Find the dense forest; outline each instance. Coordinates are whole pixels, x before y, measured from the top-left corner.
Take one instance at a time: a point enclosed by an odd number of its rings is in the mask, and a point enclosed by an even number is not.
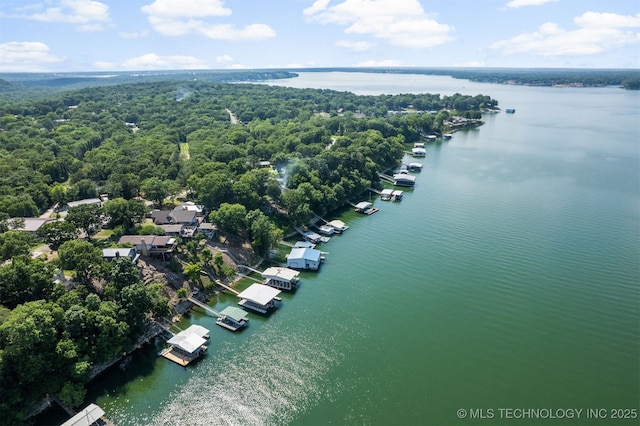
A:
[[[380,187],[378,172],[397,167],[409,145],[423,135],[452,131],[452,116],[472,127],[481,124],[481,110],[497,108],[497,102],[488,96],[391,95],[363,96],[326,90],[295,89],[256,84],[235,84],[170,79],[166,80],[85,88],[72,91],[53,91],[46,97],[16,102],[7,97],[0,105],[0,262],[0,393],[0,418],[11,423],[24,421],[34,405],[53,393],[69,406],[78,406],[84,398],[85,386],[97,366],[133,349],[153,319],[170,315],[166,292],[159,283],[142,283],[139,270],[129,259],[103,260],[101,248],[115,247],[120,235],[160,233],[158,229],[145,221],[150,203],[159,208],[175,198],[203,205],[206,217],[226,232],[248,239],[257,257],[266,255],[292,224],[306,224],[313,214],[326,214],[359,197],[368,187]],[[70,208],[64,220],[46,224],[36,234],[19,230],[22,218],[37,217],[54,206],[102,195],[109,197],[102,206],[88,205]],[[196,241],[183,241],[184,266],[176,266],[188,278],[198,283],[202,264],[212,261],[220,278],[230,273],[216,260],[198,254]],[[58,254],[53,260],[30,256],[32,248],[45,242]]]
[[[506,68],[384,68],[344,68],[339,70],[345,72],[391,73],[414,74],[441,75],[478,82],[539,86],[558,86],[591,87],[617,86],[631,90],[640,90],[640,70],[636,69],[570,69],[538,68],[534,69]],[[334,71],[337,69],[309,69],[303,71]]]

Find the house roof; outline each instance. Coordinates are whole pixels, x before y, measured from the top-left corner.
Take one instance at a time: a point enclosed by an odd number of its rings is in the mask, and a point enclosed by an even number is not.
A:
[[[103,202],[98,198],[88,198],[90,199],[86,199],[69,202],[67,203],[67,207],[69,208],[76,207],[81,205],[94,204],[100,204]]]
[[[229,306],[220,312],[221,315],[229,317],[235,320],[235,321],[239,321],[246,318],[247,316],[247,312],[240,308],[233,306]]]
[[[391,195],[393,191],[392,189],[383,189],[381,192],[382,195]]]
[[[392,178],[396,181],[403,181],[415,183],[416,179],[416,177],[412,175],[401,173],[399,174],[395,174]]]
[[[262,274],[263,278],[276,278],[282,280],[290,281],[295,279],[300,273],[300,272],[284,267],[268,267]]]
[[[176,240],[170,236],[144,235],[125,235],[120,238],[119,243],[128,243],[136,245],[141,245],[143,239],[146,245],[155,246],[164,246],[173,244]]]
[[[164,224],[160,225],[157,225],[161,228],[166,232],[169,233],[180,233],[180,232],[184,226],[185,225],[179,224]]]
[[[14,230],[19,231],[36,232],[40,227],[46,223],[56,221],[56,219],[48,218],[22,218],[24,222],[24,226],[17,228],[11,228]]]
[[[157,225],[169,224],[173,222],[171,215],[171,211],[167,210],[153,210],[150,215],[154,223]]]
[[[266,305],[278,295],[281,291],[272,287],[266,285],[260,284],[253,284],[238,295],[238,297],[250,300],[257,303],[261,305]]]
[[[188,206],[179,206],[170,211],[170,215],[173,219],[175,223],[184,223],[189,224],[194,222],[196,217],[196,211],[188,209]]]
[[[297,248],[293,247],[291,251],[287,257],[289,260],[294,259],[304,259],[319,262],[321,255],[321,251],[311,248],[303,248],[301,247]]]
[[[135,249],[131,248],[107,248],[102,250],[103,257],[107,258],[124,257],[129,257],[134,258],[136,255]]]

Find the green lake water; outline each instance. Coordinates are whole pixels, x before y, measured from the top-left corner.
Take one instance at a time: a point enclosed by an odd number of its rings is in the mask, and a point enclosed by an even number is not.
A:
[[[502,108],[515,108],[517,113],[485,115],[485,126],[456,134],[451,141],[429,145],[415,186],[399,204],[372,199],[379,212],[366,217],[347,210],[337,216],[351,228],[321,247],[327,259],[318,273],[303,272],[298,292],[284,295],[282,305],[269,318],[250,314],[250,326],[236,335],[215,325],[215,319],[198,308],[186,320],[212,329],[209,350],[195,365],[184,368],[156,356],[157,346],[137,352],[128,370],[116,370],[100,378],[89,392],[87,402],[97,402],[116,425],[254,425],[369,424],[374,425],[609,424],[638,425],[638,420],[599,419],[587,418],[586,409],[640,409],[640,93],[614,88],[545,88],[483,84],[437,76],[342,73],[303,73],[298,79],[275,82],[284,85],[349,90],[359,94],[416,92],[482,94],[498,99]],[[572,418],[508,419],[508,409],[551,409],[555,418],[575,410]],[[217,310],[236,303],[237,298],[224,294],[209,303]]]

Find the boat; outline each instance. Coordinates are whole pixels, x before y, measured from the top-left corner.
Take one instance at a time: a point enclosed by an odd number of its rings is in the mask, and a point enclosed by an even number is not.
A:
[[[505,111],[506,113],[510,113],[511,114],[515,113],[515,109],[511,108],[507,108]]]
[[[444,133],[442,136],[443,139],[446,140],[450,140],[453,136],[453,134],[449,133]]]

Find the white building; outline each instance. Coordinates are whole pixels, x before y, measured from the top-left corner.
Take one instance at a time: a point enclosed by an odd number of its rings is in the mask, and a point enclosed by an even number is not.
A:
[[[306,269],[317,270],[319,267],[322,260],[321,251],[311,248],[293,248],[287,256],[287,267],[295,269]]]

